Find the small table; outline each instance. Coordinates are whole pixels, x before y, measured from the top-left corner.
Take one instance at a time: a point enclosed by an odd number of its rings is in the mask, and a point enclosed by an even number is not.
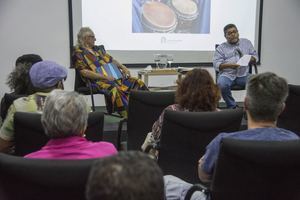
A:
[[[146,86],[148,86],[149,76],[158,76],[173,75],[177,75],[179,80],[180,78],[181,80],[183,73],[179,72],[178,69],[179,68],[168,68],[166,69],[160,69],[144,70],[138,71],[138,78],[141,79],[142,79],[142,76],[144,76],[144,82]]]

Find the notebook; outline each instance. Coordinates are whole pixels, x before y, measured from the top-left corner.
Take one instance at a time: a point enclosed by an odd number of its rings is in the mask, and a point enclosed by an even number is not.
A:
[[[122,79],[123,77],[123,76],[120,70],[115,64],[111,63],[108,63],[103,66],[105,71],[106,71],[107,75],[110,76],[114,77],[116,79]]]

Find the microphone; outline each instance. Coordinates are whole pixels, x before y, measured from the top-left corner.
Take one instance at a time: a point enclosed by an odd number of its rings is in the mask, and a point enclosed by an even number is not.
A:
[[[243,54],[239,48],[237,48],[235,49],[238,54],[240,58],[244,55]]]

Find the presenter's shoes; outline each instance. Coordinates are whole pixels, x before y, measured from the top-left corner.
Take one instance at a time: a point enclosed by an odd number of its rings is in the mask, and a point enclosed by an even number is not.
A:
[[[126,111],[120,111],[118,112],[121,117],[127,119],[128,117],[128,112]]]
[[[247,114],[248,113],[244,112],[243,116],[246,121],[247,121]]]
[[[237,109],[241,108],[237,105],[236,104],[233,108],[232,106],[232,109]]]

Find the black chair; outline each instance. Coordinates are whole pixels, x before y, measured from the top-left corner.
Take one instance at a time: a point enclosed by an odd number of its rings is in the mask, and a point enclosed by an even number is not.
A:
[[[128,119],[120,121],[118,133],[117,147],[120,149],[121,136],[123,123],[127,122],[127,150],[140,150],[143,143],[148,132],[152,130],[153,123],[156,121],[164,109],[169,105],[174,104],[175,98],[175,91],[164,91],[158,92],[146,91],[137,91],[131,91],[129,99],[128,115]]]
[[[41,122],[41,114],[35,113],[20,112],[16,112],[14,116],[15,140],[15,155],[19,156],[23,156],[38,150],[42,148],[46,144],[49,139],[44,132]],[[87,129],[85,133],[88,140],[93,141],[101,141],[103,137],[103,132],[104,114],[101,112],[90,112],[88,119],[88,125]]]
[[[1,112],[0,110],[1,116],[3,122],[6,117],[7,113],[10,106],[13,102],[15,100],[21,97],[28,96],[24,94],[7,93],[5,93],[1,101],[1,108],[0,106]]]
[[[279,117],[277,123],[278,127],[284,128],[290,130],[294,132],[300,136],[300,125],[299,121],[300,111],[300,86],[298,85],[289,85],[289,95],[285,103],[286,105],[285,109],[281,115]]]
[[[222,140],[219,156],[214,171],[213,179],[211,184],[210,193],[213,200],[255,200],[282,200],[280,199],[296,200],[300,200],[300,140],[286,141],[255,141],[239,140],[227,138]]]
[[[242,109],[231,109],[229,110],[225,110],[213,112],[192,112],[166,111],[164,117],[159,148],[158,163],[165,175],[170,174],[178,177],[190,183],[197,183],[199,180],[197,171],[198,161],[200,157],[204,155],[206,146],[209,144],[212,139],[222,132],[231,132],[238,131],[240,127],[243,114]]]
[[[91,97],[92,106],[92,110],[95,111],[95,107],[94,96],[96,94],[100,94],[104,95],[107,113],[111,115],[113,112],[113,106],[111,101],[110,96],[108,92],[104,90],[100,90],[96,88],[90,80],[85,80],[88,82],[84,82],[82,78],[79,70],[75,69],[75,79],[74,90],[79,93],[85,95],[90,95]]]
[[[85,188],[91,166],[95,161],[97,159],[75,160],[57,160],[35,159],[29,159],[0,153],[0,199],[3,200],[46,200],[51,200],[55,199],[60,200],[65,200],[69,199],[76,200],[81,200],[85,199]]]

